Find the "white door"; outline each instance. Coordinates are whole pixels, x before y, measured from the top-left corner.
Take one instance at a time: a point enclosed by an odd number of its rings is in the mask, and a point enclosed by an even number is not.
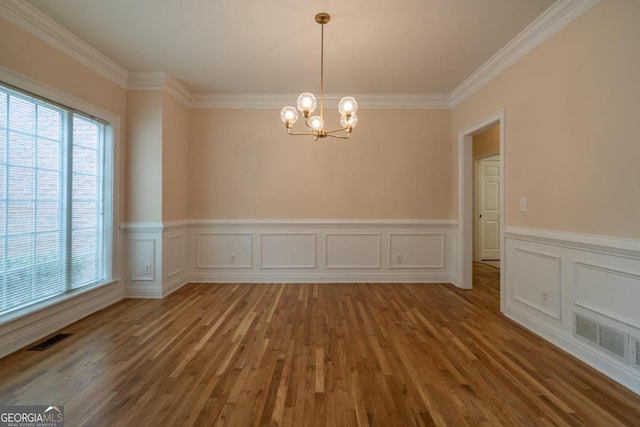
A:
[[[492,260],[500,260],[500,207],[499,202],[500,186],[500,156],[498,155],[482,159],[478,163],[478,218],[478,245],[480,253],[480,259],[485,261]]]

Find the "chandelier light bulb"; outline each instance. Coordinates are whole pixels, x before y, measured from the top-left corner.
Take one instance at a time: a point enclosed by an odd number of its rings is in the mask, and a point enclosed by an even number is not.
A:
[[[352,128],[356,127],[358,120],[357,116],[355,114],[351,114],[349,115],[342,115],[341,118],[340,122],[342,127],[347,128]]]
[[[340,101],[338,105],[338,109],[341,115],[350,114],[356,114],[358,107],[357,101],[352,96],[346,96],[348,97],[343,97]]]
[[[291,125],[297,121],[298,117],[298,113],[296,109],[294,107],[290,106],[286,106],[281,110],[280,117],[284,124]]]
[[[324,129],[324,121],[322,117],[318,116],[314,116],[309,119],[309,126],[314,130],[319,131],[323,129]]]
[[[298,98],[297,102],[297,106],[298,110],[307,115],[315,110],[316,106],[316,100],[315,96],[311,93],[302,93]]]

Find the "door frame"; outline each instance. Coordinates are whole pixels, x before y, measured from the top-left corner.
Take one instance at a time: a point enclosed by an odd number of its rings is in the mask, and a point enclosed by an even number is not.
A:
[[[500,309],[503,313],[505,308],[506,270],[508,261],[505,256],[504,226],[506,217],[505,212],[505,179],[507,171],[506,164],[507,153],[506,149],[505,110],[503,108],[482,119],[471,126],[458,132],[458,234],[455,266],[457,271],[455,285],[464,289],[472,289],[473,279],[473,215],[474,205],[472,136],[477,134],[496,124],[500,125],[500,166],[501,170],[500,181],[500,192],[499,197],[501,209],[500,222],[500,256],[501,260],[500,279]]]
[[[480,169],[479,167],[482,160],[501,155],[499,151],[493,151],[491,152],[484,153],[473,158],[474,168],[475,173],[474,178],[474,221],[472,225],[474,230],[473,237],[473,256],[474,262],[480,262],[481,258],[480,254],[481,250],[481,244],[479,224],[479,216],[480,200],[478,196],[480,188],[479,183],[480,179]],[[502,214],[502,207],[500,207],[500,214]],[[501,170],[499,174],[503,174]]]

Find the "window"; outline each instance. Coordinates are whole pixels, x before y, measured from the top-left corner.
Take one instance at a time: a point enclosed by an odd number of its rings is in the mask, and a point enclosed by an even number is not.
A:
[[[105,178],[110,176],[106,132],[109,126],[103,121],[74,110],[0,84],[0,315],[80,288],[103,283],[109,279],[111,244],[108,231],[111,216],[109,186]]]

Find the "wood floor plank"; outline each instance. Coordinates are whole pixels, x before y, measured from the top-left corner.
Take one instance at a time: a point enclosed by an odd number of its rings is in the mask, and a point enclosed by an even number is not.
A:
[[[125,300],[63,329],[75,335],[44,352],[19,351],[0,360],[0,405],[64,404],[68,425],[114,426],[145,425],[188,426],[521,426],[640,426],[640,397],[617,384],[499,314],[499,270],[479,263],[474,268],[474,290],[466,291],[444,284],[189,284],[162,300]]]

